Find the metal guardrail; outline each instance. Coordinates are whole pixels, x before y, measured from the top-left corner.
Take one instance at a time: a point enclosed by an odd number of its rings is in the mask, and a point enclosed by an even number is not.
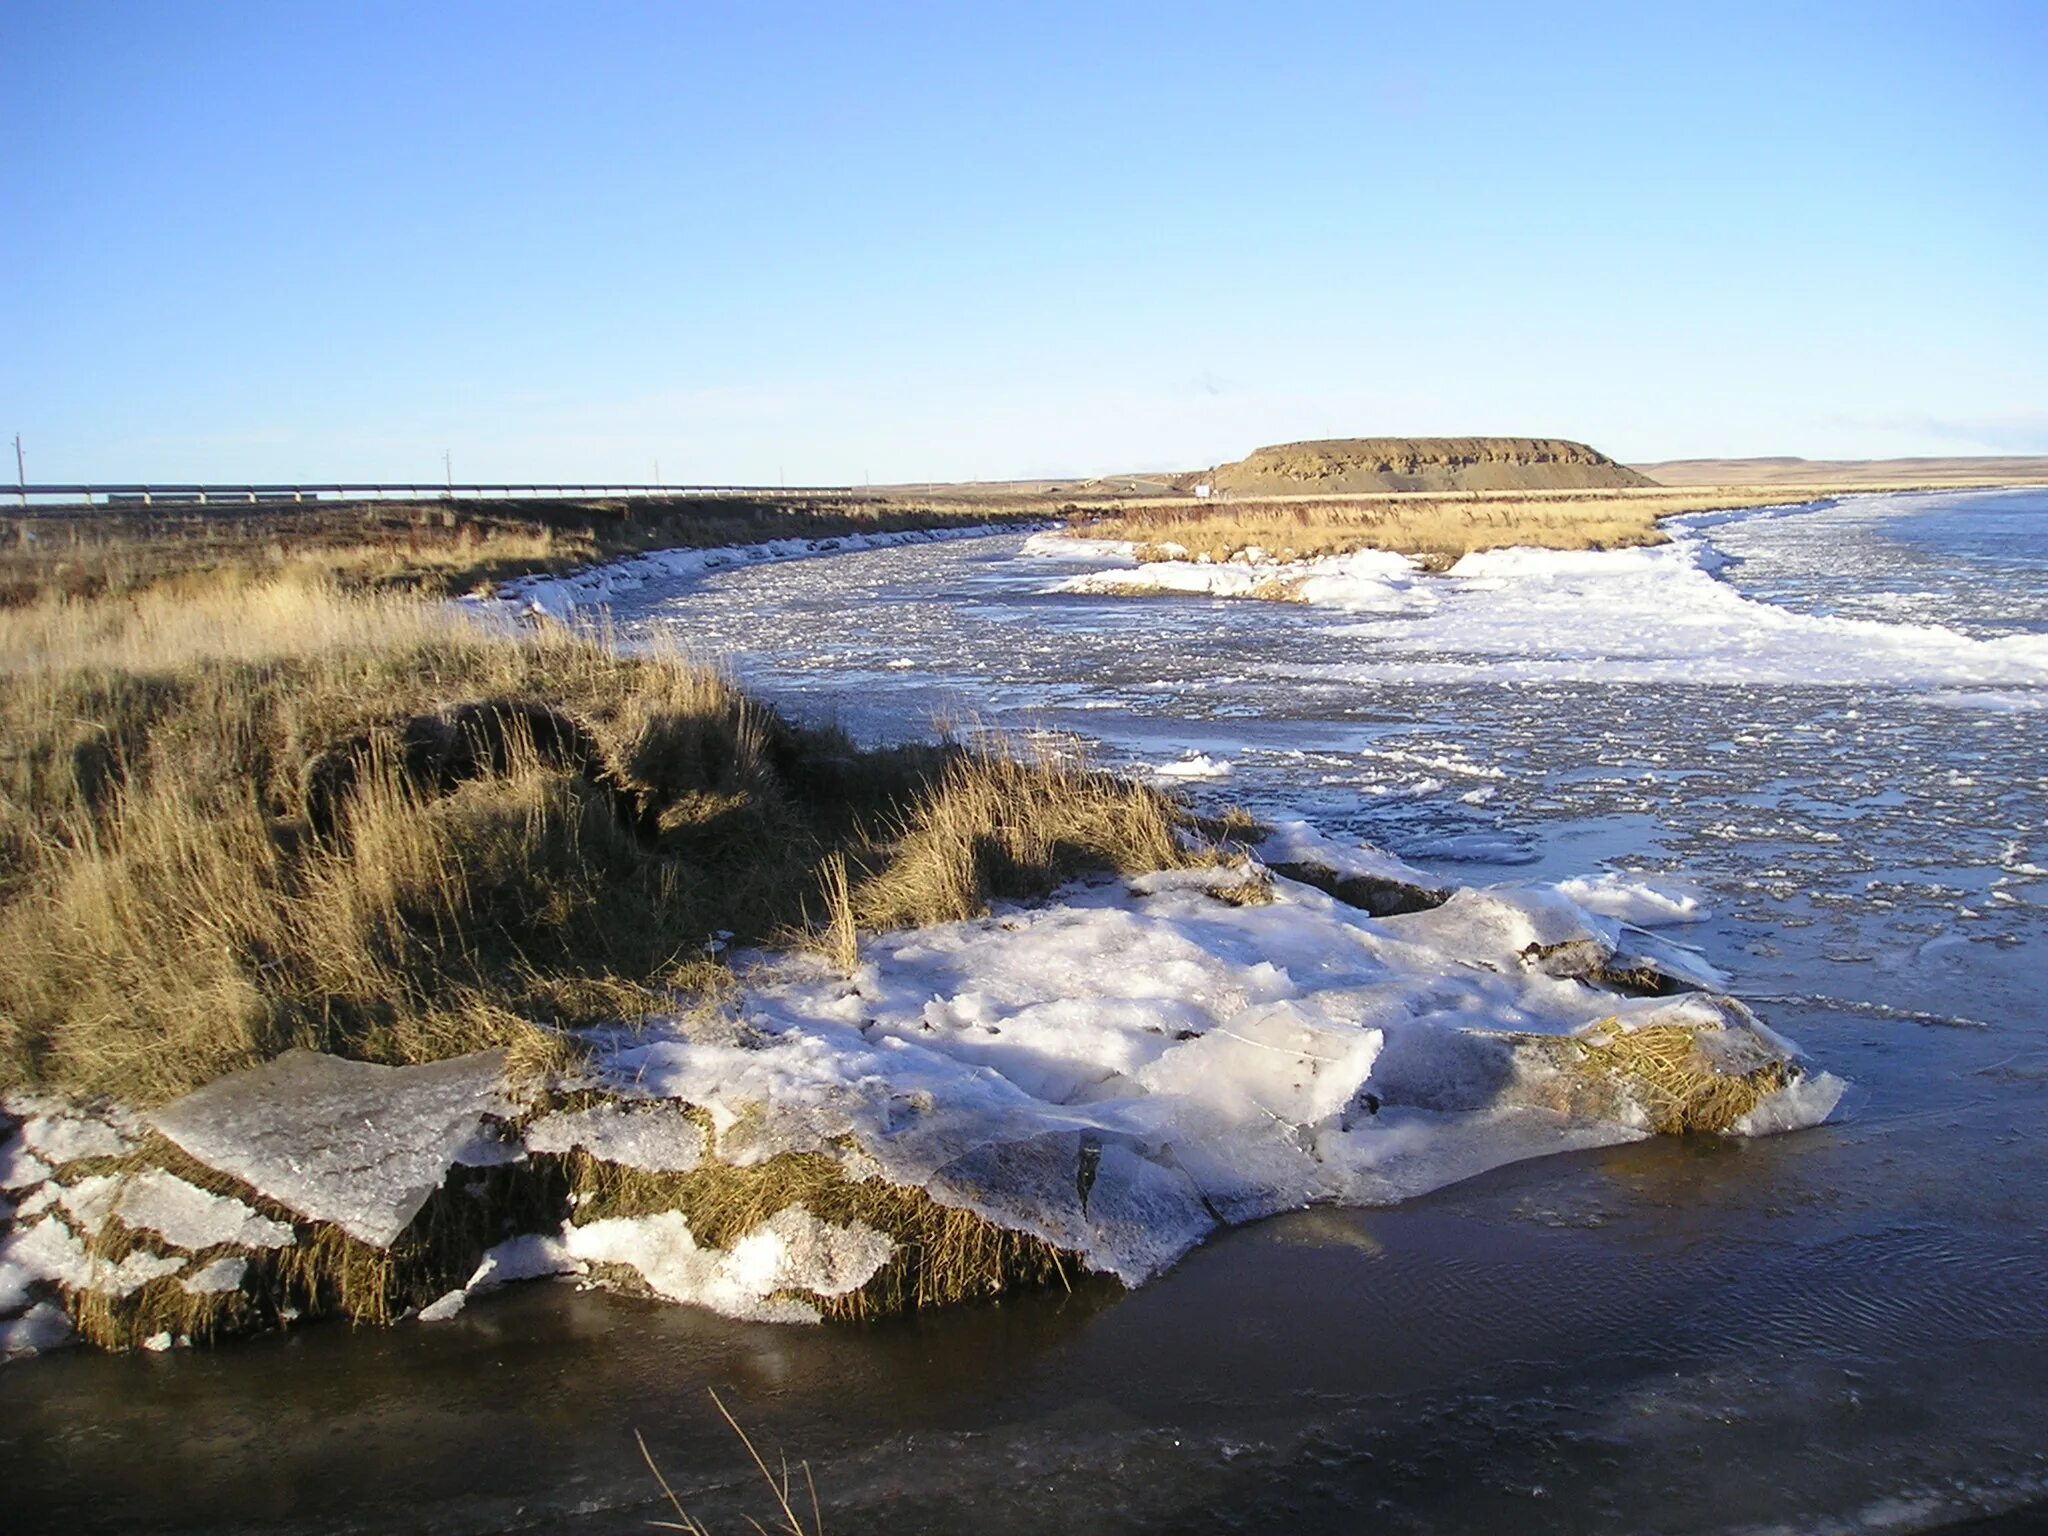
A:
[[[608,497],[663,499],[728,496],[795,497],[853,495],[854,487],[779,487],[731,485],[650,486],[609,483],[563,484],[412,484],[378,483],[272,484],[119,483],[68,484],[30,483],[0,491],[0,496],[11,494],[23,505],[33,502],[134,507],[175,507],[286,504],[329,500],[404,499],[408,500],[581,499]]]

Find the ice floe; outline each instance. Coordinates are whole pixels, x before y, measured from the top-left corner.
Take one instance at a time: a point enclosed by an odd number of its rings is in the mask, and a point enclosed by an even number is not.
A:
[[[1670,520],[1667,544],[1619,550],[1565,551],[1513,548],[1466,554],[1443,575],[1428,574],[1406,556],[1376,551],[1298,561],[1277,561],[1252,551],[1226,562],[1137,561],[1128,545],[1076,540],[1065,558],[1107,567],[1056,580],[1052,592],[1278,598],[1357,613],[1362,621],[1346,628],[1370,649],[1369,659],[1317,673],[1322,680],[1455,681],[1482,669],[1489,678],[1730,683],[1896,683],[1973,686],[1964,702],[1974,708],[2032,708],[2030,696],[1995,692],[1996,685],[2048,683],[2048,636],[2027,633],[1981,638],[1941,625],[1811,613],[1750,598],[1720,574],[1727,563],[1706,539],[1712,515]],[[1057,534],[1027,542],[1024,554],[1049,559],[1061,543]]]

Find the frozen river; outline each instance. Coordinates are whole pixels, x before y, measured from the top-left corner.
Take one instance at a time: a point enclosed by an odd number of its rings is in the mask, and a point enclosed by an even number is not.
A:
[[[934,718],[1083,737],[1102,762],[1169,770],[1198,802],[1235,802],[1377,842],[1458,882],[1631,869],[1697,885],[1712,915],[1675,933],[1733,976],[1731,986],[1854,1088],[1831,1125],[1761,1142],[1657,1141],[1513,1166],[1387,1211],[1314,1211],[1227,1234],[1135,1294],[1100,1287],[862,1330],[778,1329],[546,1286],[513,1291],[434,1331],[322,1329],[176,1358],[57,1357],[0,1373],[0,1500],[25,1489],[40,1523],[79,1529],[639,1530],[651,1513],[632,1428],[712,1511],[741,1469],[702,1392],[715,1385],[758,1434],[813,1462],[833,1530],[1915,1530],[2048,1498],[2048,1010],[2048,494],[1864,497],[1830,507],[1692,518],[1658,551],[1478,558],[1449,578],[1357,579],[1324,605],[1091,596],[1052,589],[1111,560],[1048,559],[1012,535],[760,566],[621,592],[614,611],[625,637],[659,634],[716,657],[798,717],[834,719],[867,740],[924,733]]]

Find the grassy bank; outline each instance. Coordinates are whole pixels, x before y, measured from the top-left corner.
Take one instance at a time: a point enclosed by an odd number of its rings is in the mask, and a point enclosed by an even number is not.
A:
[[[1131,506],[1103,515],[1083,513],[1071,519],[1075,531],[1092,537],[1133,541],[1141,558],[1229,560],[1256,549],[1277,560],[1298,560],[1378,549],[1413,555],[1440,566],[1477,550],[1522,546],[1553,549],[1621,548],[1664,542],[1658,521],[1687,512],[1784,502],[1785,492],[1650,492],[1628,489],[1613,491],[1474,493],[1443,496],[1405,493],[1334,498],[1285,498]]]
[[[354,569],[305,556],[161,576],[135,591],[80,597],[47,591],[0,611],[0,953],[0,1080],[154,1102],[298,1044],[382,1063],[417,1062],[508,1043],[539,1065],[560,1050],[558,1028],[667,1012],[715,997],[725,980],[719,945],[808,941],[844,949],[855,926],[898,926],[965,917],[997,895],[1029,896],[1085,868],[1146,869],[1179,862],[1170,803],[1148,791],[1065,764],[950,746],[861,752],[833,733],[795,728],[712,672],[677,655],[626,657],[565,631],[491,634],[417,597],[361,590]]]
[[[776,539],[953,526],[1045,512],[1042,506],[849,497],[644,499],[579,502],[553,500],[327,504],[74,512],[21,512],[0,520],[0,606],[17,606],[51,594],[87,597],[168,587],[205,589],[229,571],[254,576],[322,577],[352,590],[408,590],[437,596],[485,589],[519,575],[562,572],[655,549],[743,544]]]

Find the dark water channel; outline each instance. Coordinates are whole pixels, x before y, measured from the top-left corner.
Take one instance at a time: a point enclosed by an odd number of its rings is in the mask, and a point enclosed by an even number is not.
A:
[[[638,1429],[694,1512],[729,1530],[763,1509],[705,1391],[715,1387],[762,1444],[810,1461],[831,1531],[1838,1531],[1923,1529],[2048,1500],[2048,728],[2047,498],[2009,495],[1899,498],[1699,525],[1667,562],[1617,584],[1550,571],[1380,612],[1045,595],[1061,574],[1005,538],[735,572],[688,589],[643,592],[619,617],[717,652],[797,712],[832,712],[861,734],[902,734],[942,706],[1012,728],[1082,732],[1111,760],[1160,763],[1196,749],[1232,766],[1194,791],[1368,835],[1466,882],[1633,869],[1694,881],[1714,915],[1677,930],[1853,1092],[1831,1125],[1765,1141],[1659,1141],[1517,1165],[1390,1210],[1304,1212],[1225,1235],[1137,1293],[1100,1285],[863,1329],[772,1328],[550,1284],[511,1289],[436,1327],[316,1328],[212,1351],[107,1358],[74,1352],[0,1370],[0,1529],[623,1532],[661,1515],[632,1433]]]

